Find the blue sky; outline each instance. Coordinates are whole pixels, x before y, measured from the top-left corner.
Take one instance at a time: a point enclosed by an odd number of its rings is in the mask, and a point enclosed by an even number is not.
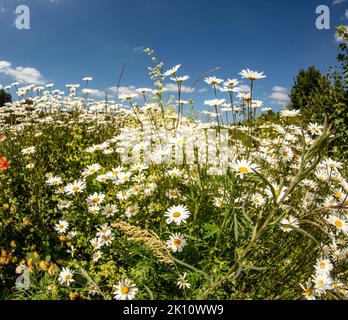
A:
[[[181,74],[189,74],[192,78],[186,83],[188,87],[202,74],[216,66],[221,69],[213,74],[224,79],[237,77],[241,69],[248,68],[265,72],[268,78],[258,81],[256,88],[256,98],[264,101],[265,106],[278,108],[286,102],[286,95],[299,69],[314,65],[323,71],[335,64],[338,43],[335,39],[335,25],[348,24],[348,1],[342,0],[173,0],[0,0],[0,83],[5,85],[17,80],[38,82],[54,82],[61,90],[66,83],[79,83],[84,76],[94,76],[91,88],[103,91],[116,85],[122,65],[127,62],[125,74],[121,84],[124,91],[137,87],[152,86],[146,71],[150,61],[141,49],[147,47],[154,49],[158,57],[168,68],[176,64],[182,64]],[[31,30],[17,30],[14,23],[16,18],[15,9],[20,4],[28,5],[31,13]],[[315,11],[318,5],[326,5],[330,7],[331,30],[319,30],[314,26],[317,15]],[[213,95],[202,81],[192,93],[187,93],[186,97],[192,96],[199,103]]]

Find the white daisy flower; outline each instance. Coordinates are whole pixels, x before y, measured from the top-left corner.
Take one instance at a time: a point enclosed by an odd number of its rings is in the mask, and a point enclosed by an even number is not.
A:
[[[59,277],[58,279],[61,284],[65,284],[66,283],[69,287],[71,283],[75,281],[73,278],[73,272],[68,268],[63,268],[59,275]]]
[[[190,216],[190,212],[188,210],[186,206],[178,205],[180,206],[173,206],[168,209],[165,214],[166,217],[169,217],[166,219],[166,223],[169,224],[173,222],[177,225],[179,225],[182,223],[186,223],[187,218]]]
[[[186,273],[184,273],[184,275],[179,277],[177,284],[178,285],[180,289],[189,288],[190,288],[191,285],[190,284],[186,278]]]
[[[72,183],[68,184],[65,188],[65,192],[70,195],[83,192],[86,186],[84,181],[79,181],[77,180]]]
[[[55,225],[54,229],[59,233],[62,234],[66,233],[67,230],[69,226],[69,223],[67,221],[63,220],[58,220],[60,221],[56,224]]]
[[[134,216],[139,212],[139,208],[138,204],[134,204],[130,206],[125,210],[125,214],[127,218],[130,218]]]
[[[138,291],[138,289],[135,284],[131,283],[133,282],[127,278],[125,279],[120,281],[118,285],[114,285],[115,290],[114,291],[115,299],[118,300],[132,300],[134,299],[136,294]]]
[[[179,233],[173,233],[167,241],[167,246],[174,252],[181,252],[183,249],[187,244],[187,242],[185,238]]]
[[[257,170],[257,166],[248,161],[248,160],[243,159],[241,160],[237,160],[234,162],[230,164],[231,168],[236,172],[238,176],[242,178],[247,174],[253,173],[253,170]]]
[[[95,193],[87,197],[87,203],[90,205],[99,205],[104,201],[105,197],[106,196],[102,193]]]
[[[299,227],[299,223],[297,219],[295,217],[291,216],[287,217],[289,218],[283,218],[280,222],[281,226],[282,224],[281,230],[285,232],[291,232],[293,229],[289,226],[297,227],[297,228]]]

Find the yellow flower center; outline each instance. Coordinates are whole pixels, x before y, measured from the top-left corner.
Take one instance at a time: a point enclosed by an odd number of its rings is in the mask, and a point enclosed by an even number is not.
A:
[[[311,296],[313,292],[313,289],[309,288],[308,287],[305,291],[305,295],[307,296]]]
[[[174,218],[179,218],[181,215],[181,213],[179,212],[174,212],[173,215]]]
[[[324,282],[323,280],[319,280],[318,283],[319,288],[320,287],[323,286]]]
[[[240,173],[248,173],[249,171],[250,170],[246,167],[240,167],[239,170]]]
[[[92,247],[95,248],[99,245],[96,243],[92,243]]]
[[[121,287],[120,292],[121,290],[121,293],[125,295],[128,294],[129,290],[130,289],[126,286],[122,286],[124,287]]]
[[[71,279],[71,275],[69,274],[68,273],[65,277],[65,280],[68,281]]]
[[[80,190],[80,187],[79,186],[75,186],[71,189],[75,192],[76,192]]]
[[[173,242],[173,244],[177,247],[179,247],[181,244],[181,240],[179,239],[175,239]]]
[[[335,223],[336,227],[341,228],[342,228],[343,224],[340,220],[336,220]]]
[[[326,266],[324,262],[321,262],[320,264],[320,268],[323,269],[325,269],[325,265]]]
[[[92,199],[92,203],[94,203],[95,204],[100,202],[100,198],[98,197],[94,197],[96,198]]]

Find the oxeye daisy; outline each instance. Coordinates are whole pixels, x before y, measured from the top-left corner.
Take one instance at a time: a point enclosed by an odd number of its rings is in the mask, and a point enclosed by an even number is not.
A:
[[[54,229],[59,233],[62,234],[66,233],[67,230],[69,226],[69,223],[67,221],[63,220],[58,220],[60,221],[56,224],[55,225]]]
[[[102,227],[97,228],[97,236],[101,237],[103,236],[107,236],[111,234],[111,228],[107,225],[105,224],[101,226]]]
[[[96,178],[96,181],[103,183],[107,182],[108,178],[109,177],[105,174],[100,174],[102,175],[98,175]]]
[[[185,238],[179,233],[173,233],[167,241],[167,246],[174,252],[181,252],[183,249],[187,244],[187,242]]]
[[[318,259],[316,265],[315,264],[315,269],[317,274],[322,273],[330,273],[333,268],[333,264],[331,263],[329,259]]]
[[[170,199],[175,199],[179,198],[181,194],[179,190],[175,189],[170,189],[172,190],[168,190],[166,193],[166,196]]]
[[[282,147],[281,147],[279,151],[279,155],[280,155],[282,161],[287,162],[291,161],[293,158],[294,154],[292,150],[288,147],[284,147],[286,146]]]
[[[62,184],[62,179],[59,177],[51,177],[47,179],[46,182],[48,184],[52,186],[57,186],[61,184]]]
[[[300,114],[300,110],[285,110],[281,111],[281,117],[290,117],[288,118],[299,116]]]
[[[305,287],[301,283],[300,285],[303,290],[303,295],[306,300],[316,300],[315,291],[315,290],[312,285],[311,280],[312,279],[309,279]]]
[[[252,81],[258,80],[259,79],[266,78],[266,76],[261,72],[253,71],[247,68],[247,69],[242,70],[239,74],[244,78],[248,79]]]
[[[89,166],[82,172],[82,176],[89,176],[97,172],[101,169],[101,165],[96,163],[94,164],[93,164]]]
[[[214,99],[210,100],[205,100],[204,103],[206,105],[214,107],[217,107],[223,104],[224,102],[225,104],[225,99]]]
[[[110,179],[114,179],[117,178],[117,175],[125,170],[126,169],[120,166],[117,167],[112,169],[110,169],[112,170],[108,172],[107,175]]]
[[[104,201],[105,197],[106,196],[102,193],[95,193],[93,194],[89,196],[88,196],[87,200],[88,204],[93,205],[99,205]]]
[[[101,236],[100,239],[102,243],[102,245],[107,245],[107,246],[111,245],[112,241],[114,240],[114,236],[110,233],[111,234]]]
[[[57,206],[59,210],[61,210],[69,208],[71,205],[71,203],[69,201],[65,200],[59,200]]]
[[[224,86],[227,87],[233,87],[238,85],[239,83],[240,82],[236,79],[228,79],[228,80],[224,82]]]
[[[343,219],[340,218],[334,215],[332,215],[327,219],[329,223],[337,228],[337,229],[342,231],[347,234],[348,232],[348,222]]]
[[[66,283],[69,287],[71,283],[75,281],[73,278],[73,272],[68,268],[63,268],[59,275],[59,281],[61,284],[65,284]]]
[[[70,195],[83,192],[86,186],[84,181],[79,181],[77,180],[72,183],[68,184],[65,188],[65,192]]]
[[[186,273],[184,273],[184,275],[179,277],[177,284],[178,285],[180,289],[190,288],[191,285],[190,284],[186,278]]]
[[[131,174],[132,176],[131,172],[121,172],[117,174],[117,180],[118,178],[117,182],[116,180],[117,184],[123,184],[130,181],[131,179]]]
[[[335,170],[342,169],[342,163],[335,161],[329,158],[324,161],[324,165],[325,165],[330,169]]]
[[[98,205],[90,205],[92,206],[88,206],[88,212],[92,213],[94,215],[100,212],[101,209],[100,208]]]
[[[323,127],[324,126],[319,125],[316,123],[311,123],[310,125],[309,123],[308,129],[310,133],[314,135],[318,135],[322,133]]]
[[[182,223],[186,223],[187,218],[190,216],[190,212],[189,212],[187,207],[185,206],[180,205],[178,206],[173,206],[169,208],[165,214],[166,217],[169,217],[166,219],[166,223],[169,224],[173,222],[177,225],[179,225]]]
[[[209,77],[205,78],[204,82],[205,81],[208,84],[214,86],[218,85],[224,81],[223,79],[216,78],[215,76],[213,77]]]
[[[179,83],[181,83],[189,79],[190,77],[187,75],[183,76],[179,76],[174,78],[170,78],[170,80],[175,81]]]
[[[135,284],[131,283],[133,282],[127,278],[125,279],[120,281],[118,285],[114,285],[114,291],[115,299],[118,300],[132,300],[134,299],[136,294],[138,291],[138,289]]]
[[[134,93],[130,93],[126,94],[121,94],[117,97],[122,101],[129,101],[138,96],[138,94]]]
[[[139,212],[139,208],[138,204],[134,204],[130,206],[125,210],[125,213],[126,217],[130,218],[134,216]]]
[[[90,244],[92,245],[93,250],[98,250],[102,247],[103,243],[101,239],[99,238],[94,238],[90,240]]]
[[[114,215],[118,210],[117,206],[115,205],[106,205],[102,210],[102,212],[101,213],[108,217],[110,217]]]
[[[291,232],[293,230],[290,226],[297,228],[299,227],[299,223],[297,219],[295,217],[291,216],[287,217],[289,218],[283,218],[280,222],[281,226],[281,230],[285,232]]]
[[[238,176],[242,178],[247,174],[253,173],[253,169],[256,170],[257,168],[258,167],[254,164],[253,164],[247,160],[241,159],[243,160],[237,160],[234,162],[230,164],[231,168],[236,172]]]
[[[102,256],[102,252],[100,251],[95,251],[97,252],[93,252],[92,257],[93,262],[97,262]]]
[[[257,193],[257,194],[252,195],[251,198],[252,203],[257,207],[261,207],[265,202],[265,200],[263,196]]]
[[[131,195],[129,191],[127,190],[121,190],[123,191],[119,191],[116,196],[119,200],[127,200]]]
[[[312,276],[314,284],[315,291],[320,297],[320,295],[325,293],[326,291],[330,289],[332,280],[331,279],[329,275],[324,273],[320,273]]]
[[[224,197],[215,197],[213,200],[213,205],[218,208],[220,208],[225,204]]]
[[[174,74],[178,71],[181,66],[181,64],[177,64],[179,65],[176,65],[172,68],[164,72],[163,75],[165,77],[170,76]]]
[[[32,146],[30,147],[28,147],[21,150],[21,152],[23,155],[27,155],[34,154],[36,151],[36,147]]]

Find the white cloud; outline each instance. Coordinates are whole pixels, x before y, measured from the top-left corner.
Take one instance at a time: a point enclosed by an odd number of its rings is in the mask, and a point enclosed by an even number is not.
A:
[[[345,14],[346,19],[348,19],[348,9],[346,9]]]
[[[100,98],[104,98],[105,96],[105,92],[97,89],[86,89],[89,95]]]
[[[143,46],[140,46],[132,48],[132,51],[135,52],[141,52],[146,48]]]
[[[272,88],[272,92],[269,98],[274,104],[286,104],[290,102],[290,99],[288,95],[288,89],[284,87],[280,86],[275,86]]]
[[[238,86],[241,90],[239,91],[244,92],[250,92],[250,90],[251,88],[247,85],[242,84]]]
[[[272,88],[272,91],[277,92],[286,92],[287,90],[287,88],[279,86],[276,86]]]
[[[130,94],[135,93],[136,87],[132,85],[133,86],[120,86],[117,91],[117,87],[116,86],[112,87],[111,86],[108,90],[115,94],[117,93],[120,94]]]
[[[208,91],[207,90],[206,88],[202,88],[198,90],[199,93],[203,93]]]
[[[333,6],[340,4],[346,1],[347,0],[334,0],[333,2]]]
[[[176,84],[171,83],[167,83],[164,88],[169,92],[178,92],[178,88]],[[183,85],[181,88],[181,92],[186,93],[193,93],[195,90],[196,89],[186,86]]]
[[[14,68],[11,64],[10,62],[2,60],[2,62],[0,59],[0,75],[1,73],[21,83],[36,84],[43,84],[45,81],[41,73],[36,68],[30,67],[24,67],[20,66]]]

